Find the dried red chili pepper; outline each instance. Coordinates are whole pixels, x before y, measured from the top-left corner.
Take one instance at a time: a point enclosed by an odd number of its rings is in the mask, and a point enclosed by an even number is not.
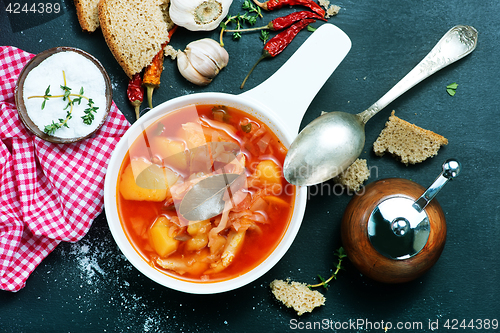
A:
[[[254,31],[268,29],[273,31],[277,31],[282,30],[289,27],[294,23],[303,19],[311,18],[320,20],[327,21],[325,18],[316,13],[309,11],[298,11],[300,12],[295,12],[285,16],[276,18],[269,22],[266,26],[250,28],[229,30],[223,30],[226,32],[237,32]]]
[[[316,21],[313,19],[303,19],[293,24],[285,30],[275,36],[268,41],[264,47],[263,54],[250,70],[240,87],[242,90],[248,78],[260,61],[266,58],[274,57],[283,51],[291,42],[299,32],[310,24]]]
[[[149,107],[152,108],[152,96],[154,89],[158,88],[160,84],[160,77],[163,70],[164,48],[166,45],[166,43],[161,46],[160,51],[156,54],[152,61],[150,65],[145,69],[143,79],[143,86],[145,86],[147,91],[148,103]]]
[[[127,95],[130,103],[134,106],[136,117],[136,119],[139,119],[139,110],[144,98],[144,89],[142,85],[141,73],[136,73],[128,83],[127,91]]]
[[[256,0],[253,0],[256,5],[265,10],[271,11],[277,9],[281,8],[286,5],[295,6],[295,5],[304,6],[323,17],[325,16],[325,11],[322,7],[312,0],[269,0],[263,3]]]
[[[143,78],[143,84],[147,90],[148,104],[150,108],[153,108],[152,103],[152,96],[154,89],[158,88],[160,84],[160,79],[163,69],[164,49],[170,40],[177,27],[178,26],[174,26],[169,32],[168,39],[165,43],[161,45],[160,51],[156,54],[151,63],[145,70]]]
[[[304,11],[295,12],[290,14],[283,17],[279,17],[273,20],[269,24],[269,29],[276,31],[281,30],[287,28],[296,22],[305,19],[316,19],[320,20],[327,21],[324,17],[319,14],[314,12]]]

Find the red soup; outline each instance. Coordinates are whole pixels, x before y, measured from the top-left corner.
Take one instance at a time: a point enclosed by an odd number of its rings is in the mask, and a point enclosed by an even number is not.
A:
[[[286,182],[281,171],[287,151],[276,135],[263,123],[254,117],[232,107],[213,105],[191,105],[166,115],[147,127],[139,138],[132,143],[121,167],[117,191],[119,215],[127,237],[141,256],[158,270],[184,280],[213,282],[232,278],[244,274],[265,260],[276,247],[285,234],[292,215],[296,187]],[[241,186],[236,189],[229,200],[225,193],[223,208],[219,214],[202,220],[193,220],[180,209],[198,183],[210,181],[223,173],[240,175],[244,180]],[[201,203],[205,201],[201,194],[195,193],[194,197]]]

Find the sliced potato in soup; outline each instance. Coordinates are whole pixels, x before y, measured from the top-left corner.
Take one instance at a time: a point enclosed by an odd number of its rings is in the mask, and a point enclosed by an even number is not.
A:
[[[185,146],[184,142],[177,140],[173,140],[169,138],[161,136],[155,136],[151,141],[151,146],[153,154],[157,155],[163,159],[167,159],[169,164],[176,169],[183,170],[187,168],[187,157],[185,153]]]
[[[120,193],[126,200],[147,201],[164,201],[170,195],[169,190],[169,184],[173,184],[177,181],[178,177],[173,171],[168,168],[161,168],[141,158],[136,159],[132,159],[129,164],[122,173],[119,185]]]

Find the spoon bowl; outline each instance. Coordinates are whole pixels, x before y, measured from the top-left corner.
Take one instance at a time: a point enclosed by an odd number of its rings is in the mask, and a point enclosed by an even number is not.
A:
[[[287,181],[295,185],[314,185],[333,178],[349,167],[358,157],[364,147],[365,139],[365,125],[369,119],[405,92],[426,78],[450,64],[464,57],[473,51],[477,44],[478,33],[473,27],[459,25],[452,28],[443,36],[426,57],[388,92],[366,110],[356,115],[343,112],[333,112],[324,114],[310,123],[303,129],[292,143],[285,160],[283,168],[284,175]]]
[[[364,124],[359,116],[343,112],[330,112],[322,115],[314,120],[303,129],[299,135],[301,140],[295,140],[292,144],[285,160],[283,170],[285,178],[292,184],[309,185],[315,184],[334,177],[351,165],[361,153],[365,143],[365,135]],[[336,161],[336,163],[332,165],[332,161]],[[305,179],[307,183],[303,183]]]

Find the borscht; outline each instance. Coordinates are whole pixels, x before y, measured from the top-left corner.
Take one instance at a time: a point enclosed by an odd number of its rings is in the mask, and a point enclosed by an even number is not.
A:
[[[274,132],[263,122],[251,115],[233,107],[217,105],[190,105],[164,115],[145,127],[137,139],[131,143],[120,169],[117,185],[117,205],[121,223],[127,237],[137,252],[152,266],[168,275],[185,280],[203,282],[221,281],[239,276],[255,268],[271,254],[285,234],[292,216],[296,189],[283,178],[282,168],[287,150]],[[227,187],[217,188],[216,180],[225,179]],[[215,212],[200,220],[204,209]]]

